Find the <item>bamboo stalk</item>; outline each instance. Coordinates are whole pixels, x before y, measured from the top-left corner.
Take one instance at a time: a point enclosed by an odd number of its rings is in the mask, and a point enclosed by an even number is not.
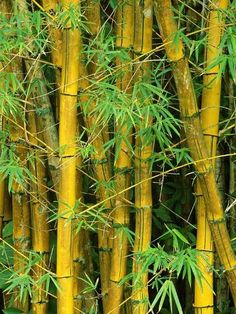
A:
[[[220,1],[213,1],[209,8],[210,10],[208,26],[208,41],[206,51],[206,72],[203,77],[203,83],[204,87],[202,93],[201,120],[202,127],[207,150],[209,156],[215,156],[216,154],[219,122],[221,87],[221,78],[219,74],[220,69],[219,65],[212,67],[212,64],[220,54],[220,44],[223,26],[224,28],[222,14],[220,10],[227,9],[228,1]],[[196,314],[199,313],[208,314],[213,313],[214,300],[213,295],[213,273],[211,269],[213,266],[213,249],[211,232],[207,220],[205,205],[202,191],[201,190],[199,182],[196,189],[198,201],[197,204],[197,227],[197,241],[196,248],[206,256],[203,258],[199,258],[199,262],[198,264],[205,279],[202,283],[202,288],[195,280],[195,297],[194,304]],[[215,171],[215,163],[213,160],[212,164]]]
[[[110,195],[105,186],[104,183],[109,181],[111,177],[111,172],[108,161],[108,157],[104,152],[103,146],[105,142],[96,114],[91,115],[85,113],[84,116],[86,126],[89,131],[92,130],[92,133],[89,133],[89,141],[91,141],[94,147],[94,151],[91,155],[92,165],[96,181],[100,183],[100,185],[98,189],[97,196],[100,201],[104,201],[103,205],[106,210],[106,212],[108,223],[110,222],[109,212],[110,212],[113,205],[110,200],[106,201],[107,197]],[[111,245],[110,240],[111,236],[110,227],[104,225],[100,223],[98,225],[98,236],[99,258],[100,274],[101,282],[101,286],[103,301],[103,307],[105,313],[106,311],[106,300],[109,287],[109,277],[110,263]],[[89,96],[84,90],[89,88],[90,84],[87,78],[87,72],[84,66],[80,64],[80,79],[79,83],[80,89],[79,100],[81,104],[82,108],[89,100]],[[89,108],[89,112],[93,111],[95,107],[94,101]]]
[[[234,302],[236,305],[236,262],[235,255],[232,248],[225,220],[224,213],[217,188],[214,171],[211,163],[208,159],[209,153],[206,146],[199,115],[197,103],[187,59],[184,56],[184,49],[181,40],[176,43],[173,42],[174,36],[178,30],[171,7],[170,0],[162,1],[155,0],[155,5],[156,15],[168,58],[172,64],[172,69],[177,89],[181,114],[185,129],[188,144],[193,160],[195,160],[195,168],[198,174],[199,180],[205,203],[207,218],[219,258],[224,268],[231,291]]]
[[[28,118],[28,129],[31,135],[29,139],[32,146],[31,151],[34,151],[34,165],[29,168],[37,181],[36,183],[31,182],[31,195],[30,200],[32,227],[32,247],[33,251],[41,256],[41,260],[39,261],[38,265],[34,267],[33,272],[34,280],[37,282],[45,273],[45,269],[48,265],[49,255],[49,225],[47,221],[48,215],[48,211],[47,188],[45,178],[46,180],[46,170],[42,160],[41,154],[38,148],[37,131],[35,116],[35,112],[29,109]],[[45,292],[45,284],[40,288],[37,284],[33,287],[32,300],[32,311],[36,314],[45,314],[48,310],[48,297]]]
[[[14,252],[14,270],[20,277],[22,273],[23,275],[26,264],[26,260],[21,256],[22,252],[26,256],[30,248],[31,239],[30,224],[30,213],[29,200],[27,192],[28,189],[26,179],[23,183],[14,178],[11,189],[12,195],[12,207],[13,229],[13,244],[15,249]],[[27,154],[28,148],[25,139],[24,123],[26,118],[25,116],[21,117],[11,118],[9,123],[11,130],[9,138],[11,143],[15,145],[15,153],[18,158],[19,166],[27,167]],[[27,313],[29,310],[29,297],[27,293],[24,299],[20,299],[18,289],[16,289],[14,293],[14,307]],[[6,69],[17,75],[17,79],[22,82],[23,78],[22,60],[20,58],[16,57]],[[12,122],[13,119],[15,123]]]
[[[48,153],[48,160],[49,168],[52,179],[54,185],[55,191],[58,191],[59,177],[59,160],[57,155],[58,147],[58,134],[55,121],[51,104],[48,94],[47,88],[45,84],[45,78],[39,63],[37,59],[32,61],[30,58],[26,59],[25,57],[24,61],[26,68],[27,72],[27,76],[31,83],[37,80],[41,82],[39,89],[39,86],[32,88],[31,93],[31,98],[34,99],[34,102],[37,106],[37,111],[39,112],[37,115],[38,124],[43,135],[43,139]],[[26,0],[17,0],[16,4],[15,9],[22,14],[27,18],[28,10],[28,6]],[[32,51],[34,51],[34,47],[32,43],[29,43],[30,47]],[[28,52],[28,57],[30,57]]]
[[[137,184],[135,188],[135,207],[136,211],[135,226],[135,235],[133,265],[133,274],[139,276],[139,280],[133,279],[132,295],[131,296],[133,313],[135,314],[148,313],[148,300],[149,296],[148,291],[148,273],[146,272],[141,274],[142,265],[138,258],[138,254],[147,250],[151,241],[152,200],[152,186],[151,179],[147,180],[152,176],[151,166],[149,161],[153,151],[153,142],[146,143],[147,139],[144,136],[137,134],[135,142],[135,183]],[[152,46],[153,0],[145,0],[143,4],[139,1],[135,1],[135,16],[134,39],[134,50],[136,54],[141,54],[150,52],[152,50]],[[138,67],[136,71],[136,77],[137,81],[150,80],[151,63],[147,60],[142,62]],[[135,129],[138,134],[142,127],[148,127],[144,124]],[[149,125],[153,122],[149,116],[148,123]]]
[[[113,226],[114,230],[113,239],[111,261],[110,282],[108,296],[108,303],[107,307],[110,312],[119,314],[121,310],[121,305],[123,298],[124,286],[119,285],[120,280],[126,275],[128,248],[128,240],[127,235],[124,229],[129,227],[129,211],[130,191],[123,192],[130,186],[131,180],[130,174],[131,168],[131,154],[129,145],[127,143],[131,138],[130,131],[126,123],[121,124],[118,120],[116,123],[116,133],[121,139],[116,148],[119,152],[115,166],[115,193],[119,194],[119,196],[115,198],[115,207],[112,215],[113,217]],[[116,32],[116,45],[118,48],[127,50],[127,53],[131,56],[130,50],[133,44],[134,21],[133,17],[134,13],[134,2],[132,0],[119,3],[116,14],[116,23],[117,27]],[[128,62],[128,64],[117,59],[117,67],[121,66],[122,71],[121,75],[117,79],[117,87],[122,91],[128,94],[132,93],[132,63]]]
[[[88,78],[88,74],[92,76],[96,81],[97,77],[97,55],[95,55],[87,69],[82,62],[80,63],[79,98],[84,115],[85,124],[88,132],[88,139],[94,147],[94,151],[91,155],[92,165],[96,182],[100,184],[97,191],[97,197],[100,201],[104,201],[103,205],[106,210],[106,218],[109,223],[111,219],[110,217],[111,209],[113,205],[111,201],[106,201],[107,197],[111,195],[105,186],[105,183],[110,181],[111,174],[109,154],[104,152],[103,146],[109,139],[108,125],[101,125],[98,114],[94,112],[96,105],[95,101],[90,102],[89,95],[90,94],[85,91],[90,89],[91,85]],[[100,275],[103,306],[104,312],[107,312],[107,297],[109,286],[110,263],[110,259],[112,244],[112,236],[113,230],[110,226],[105,226],[99,222],[98,227],[98,238]],[[101,22],[100,11],[100,3],[92,0],[87,0],[86,14],[91,35],[91,39],[96,42],[96,39],[99,35]],[[85,109],[85,104],[89,103],[89,109]]]
[[[0,236],[2,236],[3,222],[4,218],[4,214],[5,190],[5,180],[3,180],[2,175],[1,173],[0,176]],[[6,15],[9,13],[9,6],[8,6],[6,1],[1,1],[0,6],[0,12]],[[0,130],[3,131],[4,127],[4,118],[1,112],[0,117]],[[4,69],[3,65],[0,61],[0,72],[5,70]]]
[[[27,193],[27,187],[19,184],[15,179],[12,186],[12,200],[13,222],[13,241],[15,250],[14,255],[14,271],[20,275],[24,273],[25,263],[25,259],[17,252],[26,254],[30,247],[31,238],[30,229],[30,216],[29,201]],[[21,128],[14,129],[14,126],[12,126],[10,137],[11,142],[15,144],[16,148],[15,151],[20,161],[23,165],[26,161],[27,155],[27,149],[24,143],[24,133]],[[22,310],[26,313],[29,309],[29,300],[27,296],[25,300],[20,300],[18,294],[17,289],[15,293],[14,306],[18,309]],[[17,124],[22,126],[22,121],[18,121]]]
[[[230,115],[233,119],[234,127],[232,131],[232,137],[230,141],[230,153],[234,153],[235,152],[236,142],[235,136],[236,132],[236,120],[235,99],[234,84],[233,80],[230,76],[228,79],[227,89],[229,98],[228,102],[229,102]],[[231,196],[233,195],[233,194],[236,190],[236,173],[235,156],[230,156],[229,177],[229,192],[230,196],[229,201],[230,207],[233,202],[234,202],[235,198]],[[233,205],[230,210],[230,234],[232,237],[235,233],[236,229],[236,205]]]
[[[217,276],[215,273],[215,292],[217,296],[215,303],[215,307],[218,311],[222,312],[226,310],[228,308],[229,310],[229,287],[224,272],[222,272],[221,267],[221,265],[218,256],[216,256],[215,259],[215,263],[214,267],[218,272]],[[225,201],[226,185],[226,170],[225,163],[223,159],[220,158],[215,161],[215,175],[219,192],[220,193],[221,201],[223,202]],[[219,156],[223,154],[224,154],[224,152],[223,147],[219,146],[217,149],[217,151],[216,155]]]
[[[78,29],[73,29],[70,20],[63,30],[62,59],[62,78],[60,96],[60,120],[59,133],[60,159],[61,157],[60,172],[59,201],[58,215],[57,250],[57,276],[60,289],[58,292],[57,307],[58,314],[70,313],[74,313],[74,302],[73,287],[74,281],[73,277],[74,273],[73,260],[73,224],[74,208],[76,200],[76,145],[77,123],[77,98],[79,71],[80,37],[80,33]],[[79,0],[70,1],[63,1],[64,10],[68,9],[70,5],[79,5]]]
[[[52,49],[51,51],[52,61],[55,67],[55,88],[56,86],[55,95],[56,119],[58,122],[59,116],[59,92],[61,80],[62,55],[61,53],[62,45],[62,34],[61,30],[56,27],[49,17],[49,26],[50,36],[52,40]],[[54,14],[58,5],[58,0],[54,0],[46,1],[48,0],[43,0],[42,3],[45,10],[47,12],[52,14],[52,11]]]
[[[85,231],[82,227],[78,232],[77,227],[80,222],[79,218],[73,220],[72,230],[73,246],[73,264],[74,280],[73,287],[74,307],[76,313],[81,311],[83,298],[82,293],[84,287],[83,282],[80,278],[83,278],[85,267],[85,259],[84,255],[85,255],[84,251]],[[82,193],[82,175],[81,171],[82,164],[82,160],[81,156],[77,156],[76,165],[76,199],[81,201],[83,200]],[[77,216],[81,212],[83,208],[81,204],[80,203],[76,209],[75,208]],[[79,134],[78,130],[76,134]]]

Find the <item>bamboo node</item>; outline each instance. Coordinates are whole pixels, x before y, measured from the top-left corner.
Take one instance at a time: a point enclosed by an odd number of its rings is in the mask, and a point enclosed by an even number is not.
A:
[[[108,252],[108,253],[112,251],[112,248],[99,247],[98,250],[100,252]]]
[[[94,165],[101,164],[106,164],[108,162],[107,158],[102,158],[104,159],[93,159],[91,160],[91,164],[96,164]]]
[[[224,269],[223,271],[224,273],[234,271],[236,270],[236,265],[234,265],[234,266],[228,269]]]
[[[218,224],[225,223],[226,219],[227,218],[223,217],[222,218],[214,220],[213,218],[213,220],[209,219],[208,222],[209,224],[213,225]]]
[[[212,308],[215,306],[213,305],[200,306],[196,306],[198,305],[193,304],[193,307],[197,309],[197,308],[201,309],[206,308]]]
[[[129,225],[125,223],[121,224],[122,223],[113,223],[113,228],[119,229],[120,228],[128,227]]]

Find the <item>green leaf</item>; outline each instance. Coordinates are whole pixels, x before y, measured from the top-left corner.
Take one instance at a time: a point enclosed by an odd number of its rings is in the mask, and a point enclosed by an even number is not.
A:
[[[3,237],[4,239],[8,237],[12,236],[13,232],[13,222],[11,221],[8,223],[7,223],[3,229]]]

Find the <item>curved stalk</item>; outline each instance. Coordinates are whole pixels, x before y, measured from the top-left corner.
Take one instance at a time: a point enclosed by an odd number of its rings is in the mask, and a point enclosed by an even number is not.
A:
[[[148,272],[142,273],[142,265],[138,258],[139,254],[147,250],[150,245],[151,239],[152,201],[152,184],[151,179],[147,180],[152,176],[151,166],[149,161],[153,151],[153,143],[146,143],[147,139],[144,135],[139,135],[140,131],[147,126],[145,122],[135,129],[137,133],[135,143],[135,183],[137,184],[135,188],[135,207],[136,211],[135,226],[135,235],[133,265],[133,273],[138,279],[134,277],[131,297],[133,312],[135,314],[143,314],[148,312]],[[136,54],[140,54],[147,53],[152,50],[152,46],[153,0],[146,0],[142,3],[137,0],[135,2],[135,15],[134,38],[134,50]],[[135,77],[137,82],[144,80],[146,81],[150,80],[151,63],[147,61],[143,61],[137,68],[135,72]],[[148,116],[148,126],[153,122]]]
[[[226,275],[231,291],[234,302],[236,305],[236,260],[234,252],[232,248],[225,220],[224,213],[216,183],[214,170],[212,164],[208,159],[209,155],[205,141],[200,120],[196,97],[189,68],[188,62],[184,55],[184,48],[181,40],[174,44],[173,39],[178,30],[171,7],[171,1],[167,0],[163,1],[156,0],[155,3],[156,14],[163,41],[164,41],[168,59],[172,62],[172,67],[179,100],[181,115],[184,124],[187,141],[193,160],[195,160],[195,168],[198,175],[200,186],[202,191],[205,204],[207,218],[219,258],[225,270]]]
[[[60,157],[61,161],[60,166],[59,205],[58,212],[57,253],[57,276],[60,289],[58,292],[57,307],[57,312],[62,314],[67,313],[69,314],[74,312],[73,277],[74,272],[73,261],[73,224],[74,208],[76,200],[76,146],[77,124],[77,99],[79,68],[80,40],[80,33],[78,29],[73,29],[69,20],[63,31],[62,58],[63,58],[62,67],[62,78],[60,94],[60,118],[59,135]],[[67,10],[70,5],[78,5],[79,1],[69,1],[63,1],[64,10]]]
[[[120,280],[126,275],[128,248],[127,230],[125,233],[125,228],[129,228],[129,211],[130,191],[123,192],[130,186],[131,156],[130,148],[128,142],[130,142],[131,136],[129,128],[127,124],[116,121],[116,132],[118,137],[121,138],[116,148],[119,152],[115,165],[115,192],[120,195],[115,200],[115,207],[112,215],[113,219],[113,226],[114,230],[113,239],[111,261],[110,282],[108,296],[108,309],[110,312],[119,314],[121,310],[121,305],[123,298],[124,286],[119,284]],[[131,56],[130,50],[133,44],[134,21],[133,17],[134,13],[134,4],[133,0],[129,0],[118,4],[116,20],[117,25],[116,34],[116,45],[118,48],[127,50],[127,53]],[[122,71],[121,75],[117,79],[117,87],[122,91],[128,94],[130,94],[132,90],[132,63],[129,61],[125,63],[117,59],[116,65],[121,67]]]
[[[219,120],[221,92],[221,85],[220,66],[218,65],[212,67],[212,63],[216,61],[221,52],[219,47],[221,40],[222,30],[224,26],[223,21],[223,16],[221,10],[227,8],[228,2],[227,0],[220,1],[213,1],[209,8],[210,10],[208,26],[208,40],[206,50],[206,71],[203,77],[203,84],[201,114],[201,122],[207,150],[209,156],[215,156],[217,148],[217,141],[219,129]],[[213,286],[213,273],[211,269],[213,266],[213,249],[211,232],[207,221],[205,205],[203,195],[201,190],[199,182],[196,189],[197,199],[197,239],[196,248],[206,256],[200,257],[198,265],[205,279],[202,282],[202,288],[195,280],[195,295],[194,304],[196,313],[209,314],[213,313],[214,309]],[[215,163],[213,160],[212,165],[215,171]]]

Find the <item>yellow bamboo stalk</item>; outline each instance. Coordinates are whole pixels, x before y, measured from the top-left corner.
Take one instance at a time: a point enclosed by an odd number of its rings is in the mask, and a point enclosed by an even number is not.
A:
[[[184,56],[184,51],[183,44],[180,40],[174,43],[174,36],[178,30],[171,7],[171,1],[167,0],[163,1],[155,0],[155,6],[156,14],[163,41],[164,41],[168,59],[172,62],[172,69],[177,89],[180,106],[181,115],[183,120],[188,144],[192,157],[195,161],[195,168],[198,174],[199,180],[205,203],[207,219],[210,227],[218,255],[225,270],[226,275],[231,291],[234,302],[236,305],[236,261],[234,252],[232,248],[225,220],[224,213],[217,188],[214,171],[211,163],[208,159],[209,153],[206,146],[200,121],[197,103],[187,59]]]
[[[75,313],[81,312],[83,298],[82,295],[82,291],[84,287],[83,281],[80,279],[83,277],[85,268],[84,245],[85,231],[82,227],[80,231],[76,230],[78,225],[80,222],[80,218],[73,220],[72,230],[73,244],[73,266],[74,278],[73,289],[74,305]],[[81,204],[76,209],[76,214],[79,214],[83,209],[82,203],[83,199],[82,194],[82,172],[81,174],[82,161],[81,156],[77,156],[76,165],[76,200],[80,200]],[[78,136],[79,134],[78,130],[77,132]]]
[[[104,201],[103,206],[108,210],[106,219],[109,223],[110,218],[109,215],[110,210],[113,206],[111,200],[105,201],[109,195],[109,193],[103,183],[107,182],[111,179],[111,174],[109,166],[108,159],[104,151],[103,146],[105,142],[101,128],[99,124],[98,118],[96,114],[90,115],[89,113],[84,115],[86,126],[89,130],[92,130],[92,132],[89,136],[89,141],[91,141],[94,147],[94,151],[91,155],[91,159],[93,163],[93,167],[95,178],[100,184],[97,195],[100,201]],[[103,299],[103,308],[105,313],[107,295],[109,287],[110,256],[111,252],[110,233],[110,228],[99,223],[98,228],[98,241],[99,253],[100,269],[101,287]],[[80,70],[79,91],[80,89],[79,100],[82,105],[88,103],[89,99],[88,94],[84,90],[89,88],[90,84],[87,78],[88,75],[86,70],[82,63],[80,65]],[[91,112],[95,107],[95,103],[93,102],[90,107]]]
[[[2,179],[2,174],[0,174],[0,236],[2,235],[3,223],[4,218],[4,214],[5,190],[5,180]],[[1,1],[0,6],[0,12],[4,14],[10,13],[9,12],[9,8],[6,1]],[[0,114],[0,130],[3,131],[4,125],[4,118],[2,114]],[[0,63],[0,72],[5,70],[1,62]],[[0,86],[1,89],[3,87],[1,86]]]
[[[56,76],[55,80],[56,92],[55,90],[56,98],[56,104],[55,102],[56,110],[56,119],[58,122],[59,114],[59,91],[61,80],[62,55],[61,53],[62,45],[62,34],[61,30],[56,27],[56,25],[54,25],[55,21],[52,21],[50,17],[49,20],[49,26],[50,36],[52,40],[52,49],[51,51],[52,61],[55,67],[55,76]],[[43,0],[42,3],[44,8],[46,12],[50,13],[54,12],[54,14],[59,3],[58,0]]]
[[[47,221],[48,215],[48,207],[46,179],[46,170],[42,160],[43,157],[38,148],[39,144],[37,138],[37,130],[35,117],[35,113],[33,110],[29,110],[28,117],[28,129],[31,135],[29,139],[32,146],[31,151],[34,155],[34,165],[30,164],[30,169],[36,180],[36,182],[31,182],[30,191],[31,191],[30,198],[32,229],[32,248],[35,253],[40,254],[41,258],[37,266],[34,267],[33,272],[33,276],[36,283],[45,273],[45,269],[48,265],[49,255],[49,225]],[[40,288],[37,284],[33,287],[32,300],[31,299],[33,313],[38,314],[45,314],[48,310],[48,298],[45,292],[45,284]]]
[[[37,115],[38,124],[43,135],[43,139],[48,152],[48,160],[49,168],[54,186],[55,190],[58,191],[59,177],[59,161],[57,156],[58,144],[58,137],[57,130],[52,108],[47,89],[46,85],[43,83],[45,80],[44,74],[40,68],[40,64],[37,59],[33,61],[28,53],[28,60],[26,57],[24,60],[27,72],[27,77],[32,83],[36,78],[41,82],[40,89],[38,87],[34,88],[31,92],[31,97],[33,98],[38,110],[41,111],[41,114]],[[16,10],[22,14],[27,18],[28,10],[28,5],[26,0],[17,0],[16,5]],[[34,46],[31,41],[29,44],[32,51],[34,51]]]
[[[104,206],[107,210],[106,214],[107,216],[107,221],[110,221],[110,210],[112,207],[112,201],[105,201],[109,195],[109,191],[105,188],[104,184],[110,180],[111,174],[109,154],[104,152],[103,146],[109,139],[108,125],[102,125],[98,118],[98,113],[89,114],[97,107],[94,100],[90,105],[89,112],[84,114],[85,123],[87,128],[89,131],[89,140],[94,147],[94,153],[91,154],[91,159],[93,163],[93,169],[95,178],[100,184],[98,191],[97,196],[100,201],[104,201]],[[109,285],[110,262],[110,258],[112,243],[112,235],[113,231],[112,228],[98,224],[98,241],[99,251],[100,269],[101,287],[103,299],[103,309],[106,313],[106,302]],[[93,79],[97,79],[97,56],[95,55],[92,61],[86,69],[82,62],[80,65],[80,77],[79,86],[80,94],[79,98],[82,105],[88,103],[89,99],[89,95],[84,90],[90,89],[90,83],[88,79],[88,74],[92,76]],[[101,26],[100,3],[92,0],[87,0],[85,13],[88,21],[88,25],[91,35],[91,40],[97,41],[96,39],[99,34]]]
[[[227,91],[228,90],[229,99],[228,99],[230,111],[230,115],[233,119],[234,127],[232,131],[232,138],[230,142],[230,152],[234,154],[235,150],[234,147],[236,147],[236,140],[234,135],[236,132],[236,118],[235,101],[234,84],[233,80],[230,76],[229,78]],[[236,189],[236,173],[235,156],[230,156],[229,178],[229,194],[232,196]],[[230,235],[233,236],[235,232],[236,228],[236,205],[232,205],[233,201],[234,202],[235,198],[231,196],[230,199],[230,206],[232,206],[230,209]]]
[[[85,14],[87,21],[88,27],[90,34],[91,40],[95,41],[95,43],[97,38],[99,35],[100,30],[101,32],[101,17],[100,6],[100,2],[91,0],[87,0],[85,12]],[[88,73],[96,76],[97,66],[97,55],[95,55],[92,61],[88,66]]]
[[[135,142],[135,183],[137,184],[135,188],[135,207],[136,211],[135,228],[135,236],[133,264],[133,272],[136,276],[140,276],[139,280],[133,279],[132,295],[131,296],[133,312],[135,314],[143,314],[148,312],[148,273],[146,272],[140,275],[142,267],[142,265],[138,260],[137,254],[146,251],[150,245],[151,237],[152,204],[152,193],[151,180],[148,180],[152,174],[149,159],[151,157],[153,150],[153,143],[145,143],[145,138],[137,134]],[[136,54],[141,54],[150,52],[152,49],[152,34],[153,12],[153,0],[145,0],[143,4],[139,1],[135,1],[135,16],[134,39],[134,50]],[[150,78],[151,64],[148,60],[141,63],[136,70],[136,78],[138,82],[144,79],[148,81]],[[141,127],[136,129],[136,132],[140,132]],[[149,125],[153,122],[149,117]]]
[[[27,191],[27,183],[25,182],[21,183],[14,179],[11,189],[12,195],[12,207],[13,229],[13,242],[15,250],[14,251],[14,271],[19,275],[24,274],[24,270],[26,261],[21,255],[21,253],[27,254],[30,248],[31,237],[30,228],[30,214],[29,201]],[[22,120],[27,117],[17,118],[10,117],[10,121],[14,120],[16,123],[8,122],[11,128],[9,139],[15,147],[15,153],[19,161],[19,166],[27,167],[27,154],[28,148],[25,140],[24,121]],[[22,60],[16,57],[6,68],[6,70],[16,74],[19,81],[23,81]],[[29,296],[26,295],[25,299],[20,299],[18,289],[16,289],[14,293],[14,307],[27,313],[29,310]]]
[[[56,79],[57,82],[60,83],[60,79],[61,75],[60,76],[60,70],[62,66],[62,56],[61,52],[62,44],[62,35],[61,30],[60,30],[53,25],[53,21],[51,19],[49,22],[49,27],[51,35],[52,41],[52,59],[53,63],[57,68],[59,71],[56,71],[57,75],[58,75]],[[55,12],[59,2],[58,0],[53,0],[47,1],[49,0],[43,0],[42,3],[45,10],[45,11],[50,13]]]
[[[209,156],[216,156],[217,142],[219,127],[220,99],[221,93],[221,78],[219,74],[220,69],[218,64],[212,68],[212,64],[221,53],[220,46],[222,31],[224,26],[223,22],[223,18],[221,10],[227,8],[228,4],[228,0],[220,1],[217,0],[212,2],[209,7],[210,12],[208,20],[208,39],[206,51],[206,70],[203,79],[203,84],[201,114],[201,122],[207,150]],[[213,267],[213,242],[209,225],[207,219],[204,199],[201,190],[199,181],[196,188],[197,202],[197,237],[196,248],[205,255],[198,258],[198,265],[205,279],[202,282],[202,287],[195,281],[195,297],[194,299],[195,313],[208,314],[212,314],[214,311],[213,278],[213,273],[211,267]],[[215,160],[213,160],[212,165],[215,171]]]
[[[60,115],[59,136],[60,156],[61,160],[60,171],[59,200],[58,216],[57,249],[57,276],[60,289],[58,292],[57,307],[58,314],[70,313],[74,313],[73,276],[74,272],[73,261],[73,223],[74,209],[76,198],[76,151],[77,117],[77,98],[79,70],[80,36],[79,29],[73,29],[70,20],[63,30],[62,59],[62,78],[60,94]],[[76,0],[72,1],[62,1],[64,10],[68,9],[70,5],[78,5],[79,1]]]
[[[130,131],[125,123],[121,124],[118,120],[116,123],[116,132],[121,138],[118,148],[119,152],[115,166],[115,193],[119,193],[119,196],[115,198],[114,210],[112,214],[114,231],[113,238],[111,261],[110,282],[108,295],[107,308],[110,312],[119,314],[121,310],[121,306],[123,299],[123,294],[124,286],[119,285],[120,280],[126,275],[128,248],[128,240],[127,235],[123,228],[129,228],[129,209],[130,191],[124,191],[130,186],[131,154],[129,146],[126,142],[130,142]],[[119,2],[116,14],[116,46],[119,48],[124,49],[131,55],[130,50],[133,44],[134,20],[134,0]],[[125,63],[117,59],[116,63],[117,67],[121,66],[121,74],[117,79],[117,86],[120,90],[130,94],[132,90],[132,63]]]

